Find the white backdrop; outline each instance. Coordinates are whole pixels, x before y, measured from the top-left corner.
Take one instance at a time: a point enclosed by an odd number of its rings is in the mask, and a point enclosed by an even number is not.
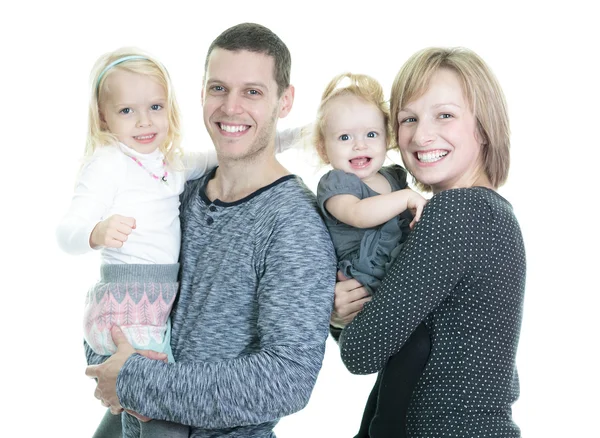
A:
[[[509,106],[512,131],[512,166],[508,184],[499,191],[513,204],[527,244],[528,274],[523,327],[518,357],[522,394],[513,411],[525,437],[598,437],[594,427],[600,406],[598,368],[591,359],[598,342],[596,296],[600,290],[596,279],[598,239],[592,209],[599,203],[596,184],[600,95],[596,65],[599,39],[597,16],[586,1],[554,2],[461,2],[414,1],[316,2],[255,1],[171,2],[105,0],[101,2],[20,2],[18,6],[0,6],[0,72],[2,144],[2,237],[4,260],[2,265],[4,350],[2,363],[3,424],[15,432],[1,436],[91,436],[104,410],[93,396],[93,383],[84,376],[81,321],[84,293],[97,276],[97,256],[70,257],[59,252],[53,230],[68,205],[85,136],[89,71],[98,55],[124,45],[136,45],[156,55],[170,70],[184,117],[185,145],[191,149],[212,147],[202,123],[200,97],[204,57],[211,40],[227,27],[248,20],[269,26],[288,44],[293,56],[292,81],[297,88],[293,112],[279,124],[281,128],[307,123],[313,119],[322,89],[333,75],[347,70],[374,75],[388,91],[398,68],[415,51],[429,45],[465,46],[475,50],[490,64],[503,86]],[[350,437],[356,431],[373,376],[351,376],[342,365],[335,344],[329,341],[323,368],[307,409],[282,420],[275,430],[280,437]],[[317,178],[307,152],[290,151],[281,160],[314,188]]]

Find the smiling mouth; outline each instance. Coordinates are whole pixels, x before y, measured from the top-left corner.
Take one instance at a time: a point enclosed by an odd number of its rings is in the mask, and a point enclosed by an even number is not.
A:
[[[149,134],[145,135],[135,136],[133,138],[139,141],[146,141],[154,139],[156,136],[155,132],[154,134]]]
[[[357,168],[361,168],[366,166],[371,162],[372,158],[370,157],[366,157],[362,156],[364,157],[357,157],[350,160],[349,161],[352,167]]]
[[[422,152],[417,152],[416,155],[419,161],[425,163],[430,163],[438,161],[442,159],[447,155],[448,155],[449,151],[438,150],[434,151]]]
[[[243,132],[249,129],[251,127],[248,125],[229,125],[219,122],[217,124],[221,130],[230,133],[236,133]]]

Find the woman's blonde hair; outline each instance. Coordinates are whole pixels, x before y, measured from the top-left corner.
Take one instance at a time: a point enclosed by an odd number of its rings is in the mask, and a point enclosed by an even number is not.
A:
[[[392,144],[398,147],[399,111],[411,102],[423,95],[427,90],[434,74],[441,69],[448,69],[456,73],[462,85],[464,95],[475,118],[479,135],[482,140],[482,166],[493,187],[497,188],[504,184],[508,175],[510,163],[510,130],[505,98],[497,79],[484,61],[474,52],[465,48],[442,48],[435,47],[423,49],[412,55],[399,71],[393,83],[390,101],[391,105]],[[416,181],[417,185],[421,190],[430,191],[431,188]]]
[[[117,137],[106,129],[101,119],[100,108],[106,93],[106,79],[116,71],[124,71],[152,77],[163,87],[167,96],[167,111],[169,126],[165,141],[159,148],[165,157],[165,161],[170,165],[178,164],[181,153],[181,125],[180,112],[168,72],[161,63],[148,54],[139,49],[130,47],[125,47],[102,55],[96,62],[91,73],[90,99],[87,137],[85,149],[85,157],[89,158],[99,146],[116,145],[118,141]],[[133,57],[111,67],[111,63],[126,57]]]
[[[313,143],[321,159],[324,163],[329,164],[329,160],[326,153],[325,146],[325,137],[324,130],[326,125],[327,111],[327,104],[333,99],[340,96],[349,95],[355,96],[362,99],[366,102],[375,105],[381,112],[384,119],[384,126],[386,126],[386,140],[388,143],[390,138],[389,125],[390,114],[388,104],[385,100],[383,90],[378,81],[367,75],[346,72],[336,76],[330,81],[322,95],[321,102],[318,109],[317,116],[314,126],[313,139]]]

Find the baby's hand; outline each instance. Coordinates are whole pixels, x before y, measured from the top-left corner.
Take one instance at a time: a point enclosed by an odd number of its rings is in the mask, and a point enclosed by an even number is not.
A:
[[[100,222],[93,229],[89,239],[91,248],[105,247],[110,248],[121,248],[127,240],[133,229],[137,228],[135,219],[131,217],[127,217],[115,214]]]
[[[429,202],[422,196],[416,192],[412,192],[408,199],[407,204],[407,208],[411,211],[413,215],[413,219],[409,225],[412,230],[421,217],[424,206]]]

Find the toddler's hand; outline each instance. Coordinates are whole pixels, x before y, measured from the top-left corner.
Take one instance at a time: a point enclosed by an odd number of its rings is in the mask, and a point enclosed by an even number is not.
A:
[[[90,246],[93,248],[103,247],[112,248],[121,248],[127,240],[133,229],[137,228],[135,219],[131,217],[127,217],[115,214],[100,222],[95,226],[90,235]]]
[[[421,217],[424,206],[429,202],[425,198],[414,191],[409,198],[407,202],[407,206],[413,215],[413,219],[410,224],[411,231],[412,230]]]

